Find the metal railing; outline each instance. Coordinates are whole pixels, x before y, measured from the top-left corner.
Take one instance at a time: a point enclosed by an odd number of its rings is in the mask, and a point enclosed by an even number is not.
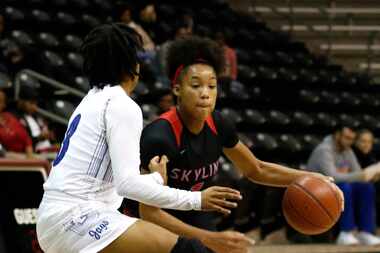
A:
[[[71,94],[80,98],[83,98],[86,94],[83,92],[51,78],[29,69],[25,69],[18,72],[15,77],[14,86],[14,99],[17,100],[19,99],[22,82],[23,75],[27,75],[39,81],[43,85],[48,85],[58,89],[66,93]],[[58,115],[48,110],[38,107],[37,112],[39,114],[42,116],[58,123],[65,124],[65,126],[68,122],[68,119]]]

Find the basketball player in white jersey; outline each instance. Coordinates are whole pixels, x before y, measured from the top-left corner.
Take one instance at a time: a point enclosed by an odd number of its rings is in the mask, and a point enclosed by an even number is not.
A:
[[[138,81],[139,69],[137,51],[141,49],[141,39],[133,30],[122,24],[107,24],[96,28],[88,34],[81,49],[84,57],[84,71],[90,81],[92,88],[75,110],[70,119],[68,128],[48,179],[44,185],[44,195],[38,211],[37,232],[39,242],[44,252],[61,253],[80,252],[175,253],[179,252],[198,253],[207,252],[206,247],[196,240],[180,237],[156,225],[123,215],[117,211],[124,196],[152,206],[181,210],[194,210],[217,211],[228,213],[228,209],[236,206],[235,200],[241,199],[240,193],[230,188],[212,187],[200,192],[190,192],[166,187],[166,156],[153,158],[149,166],[153,174],[139,175],[140,159],[139,143],[142,127],[142,114],[140,108],[129,96]],[[234,232],[225,232],[226,239],[231,241],[231,248],[224,251],[245,252],[248,240],[244,235]]]

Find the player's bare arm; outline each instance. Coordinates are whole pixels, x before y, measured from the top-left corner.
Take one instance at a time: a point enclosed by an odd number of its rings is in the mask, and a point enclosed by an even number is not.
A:
[[[224,148],[223,151],[224,153],[241,172],[248,178],[254,182],[265,185],[279,187],[286,187],[292,183],[293,181],[302,176],[310,175],[315,177],[319,177],[325,180],[329,181],[333,180],[331,178],[318,173],[310,172],[289,168],[278,164],[262,161],[256,158],[249,148],[239,141],[233,148]],[[342,199],[344,199],[343,194],[335,184],[332,184],[337,190],[340,194]]]

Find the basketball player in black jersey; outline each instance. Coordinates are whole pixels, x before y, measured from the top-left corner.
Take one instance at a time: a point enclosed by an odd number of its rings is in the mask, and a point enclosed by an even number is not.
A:
[[[141,141],[141,159],[143,168],[147,168],[151,157],[165,155],[170,159],[167,168],[168,186],[188,190],[200,190],[211,186],[212,179],[218,172],[219,167],[218,159],[224,153],[227,157],[244,176],[257,183],[271,186],[286,187],[299,176],[312,175],[328,180],[324,175],[292,169],[280,165],[258,160],[244,144],[240,142],[232,124],[217,111],[214,111],[217,95],[217,77],[223,70],[223,52],[214,41],[197,37],[192,37],[174,42],[169,50],[167,61],[168,73],[173,85],[172,89],[177,101],[177,105],[150,124],[143,130]],[[193,212],[169,211],[146,205],[140,203],[140,216],[144,219],[152,222],[180,235],[190,238],[196,238],[200,240],[211,249],[217,252],[224,252],[233,240],[224,232],[214,232],[215,228],[209,213],[203,212]],[[227,209],[221,212],[229,213]]]

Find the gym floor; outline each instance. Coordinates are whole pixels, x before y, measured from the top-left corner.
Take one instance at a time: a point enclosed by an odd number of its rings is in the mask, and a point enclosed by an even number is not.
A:
[[[259,241],[259,231],[256,229],[245,234],[256,241],[256,246],[252,247],[250,253],[361,253],[380,252],[380,246],[340,246],[332,244],[294,244],[290,245],[286,239],[284,230],[280,230],[275,232],[271,234],[263,241]]]

